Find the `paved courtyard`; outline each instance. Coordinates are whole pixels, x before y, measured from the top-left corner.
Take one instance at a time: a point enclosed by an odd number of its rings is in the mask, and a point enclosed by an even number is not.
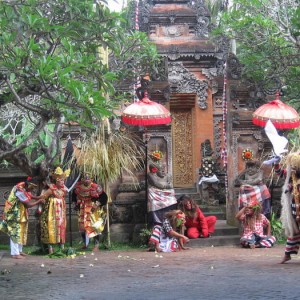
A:
[[[176,253],[157,254],[143,250],[125,251],[103,251],[96,253],[88,252],[75,258],[53,259],[42,256],[28,256],[22,260],[18,260],[10,258],[8,251],[0,251],[0,291],[1,299],[22,299],[26,300],[45,299],[101,299],[141,300],[160,299],[257,299],[299,299],[300,287],[300,256],[294,256],[292,260],[283,265],[279,263],[284,252],[284,246],[279,245],[271,249],[242,249],[238,247],[218,247],[196,248]]]

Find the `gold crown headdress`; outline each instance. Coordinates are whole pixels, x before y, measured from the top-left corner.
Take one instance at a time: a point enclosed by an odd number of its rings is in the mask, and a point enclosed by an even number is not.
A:
[[[57,167],[52,174],[52,177],[55,179],[63,179],[67,178],[70,174],[70,169],[68,169],[64,171],[63,171],[61,167]]]

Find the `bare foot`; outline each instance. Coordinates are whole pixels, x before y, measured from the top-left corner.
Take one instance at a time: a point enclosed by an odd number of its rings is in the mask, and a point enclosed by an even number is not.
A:
[[[161,248],[158,246],[156,246],[155,249],[156,252],[162,252],[162,248]]]
[[[285,255],[280,263],[281,264],[283,264],[288,261],[291,260],[291,256],[289,255]]]
[[[256,248],[255,244],[249,244],[249,246],[251,249],[255,249]]]
[[[100,250],[99,251],[99,246],[95,246],[93,249],[93,252],[99,252]]]
[[[12,255],[11,257],[15,259],[23,259],[23,256],[19,255]]]
[[[21,251],[20,255],[25,257],[26,255],[27,257],[27,254],[22,252]]]

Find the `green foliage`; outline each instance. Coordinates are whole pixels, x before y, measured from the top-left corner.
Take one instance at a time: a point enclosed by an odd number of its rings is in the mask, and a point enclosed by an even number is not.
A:
[[[284,230],[283,230],[281,221],[277,218],[275,213],[273,212],[270,219],[271,229],[272,235],[276,237],[277,243],[281,244],[285,242]]]
[[[12,115],[11,120],[18,122],[18,129],[13,132],[9,129],[0,132],[0,160],[4,159],[20,166],[27,173],[33,173],[29,169],[35,166],[33,162],[37,163],[44,159],[49,168],[59,154],[59,134],[62,123],[75,122],[82,127],[95,129],[95,123],[105,117],[112,116],[115,108],[119,106],[121,101],[129,100],[130,96],[117,93],[115,87],[121,86],[125,80],[128,86],[133,84],[137,76],[156,69],[159,59],[155,46],[148,41],[147,36],[143,33],[131,30],[126,13],[112,13],[102,4],[106,1],[81,0],[51,1],[29,0],[31,1],[2,1],[0,7],[0,104],[10,105],[9,110],[24,112],[17,117]],[[33,150],[44,154],[32,160],[28,155]],[[7,120],[0,110],[0,124],[6,124]],[[16,159],[16,154],[22,153],[22,161]],[[13,152],[6,149],[14,149]]]
[[[139,234],[140,242],[141,246],[147,246],[151,235],[152,233],[152,229],[151,229],[146,226],[145,228],[141,229]]]
[[[117,250],[127,251],[139,248],[135,245],[131,243],[112,242],[109,244],[105,242],[106,243],[102,243],[99,248],[102,250],[116,251]]]
[[[219,14],[217,27],[214,33],[219,36],[223,35],[235,41],[237,48],[237,55],[240,61],[243,65],[243,71],[244,77],[260,84],[266,90],[279,79],[285,88],[285,100],[294,100],[293,105],[299,99],[300,91],[299,69],[300,61],[300,42],[299,37],[300,33],[299,8],[294,0],[270,1],[257,0],[253,1],[243,0],[234,0],[230,8],[226,11]]]

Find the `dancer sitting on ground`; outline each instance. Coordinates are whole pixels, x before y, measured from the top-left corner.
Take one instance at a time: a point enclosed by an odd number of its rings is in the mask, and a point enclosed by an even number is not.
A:
[[[28,226],[28,208],[32,207],[41,203],[45,203],[41,196],[35,196],[31,193],[37,186],[37,181],[29,176],[25,182],[21,182],[14,186],[12,190],[9,195],[8,199],[6,200],[3,215],[3,220],[0,224],[0,229],[10,237],[10,243],[11,257],[17,259],[22,258],[27,255],[23,252],[23,245],[26,245],[27,240]],[[31,202],[31,199],[34,199],[38,201]]]
[[[215,230],[215,226],[217,218],[214,216],[209,216],[205,217],[199,206],[195,202],[191,197],[187,195],[182,195],[178,200],[178,208],[182,210],[186,217],[186,221],[185,226],[187,230],[187,234],[188,238],[192,239],[201,238],[206,238],[213,234]]]
[[[171,210],[165,214],[165,218],[162,225],[156,225],[153,227],[152,234],[149,241],[150,248],[149,251],[154,250],[158,252],[174,252],[182,249],[185,250],[190,249],[184,246],[185,243],[189,242],[189,238],[183,234],[184,231],[185,217],[184,213],[180,210]]]
[[[252,248],[250,249],[259,248],[271,248],[274,244],[276,240],[275,236],[271,236],[271,226],[269,221],[261,212],[261,204],[255,200],[250,202],[247,206],[242,208],[236,215],[237,219],[242,222],[243,228],[243,232],[240,241],[242,246],[246,248]]]

